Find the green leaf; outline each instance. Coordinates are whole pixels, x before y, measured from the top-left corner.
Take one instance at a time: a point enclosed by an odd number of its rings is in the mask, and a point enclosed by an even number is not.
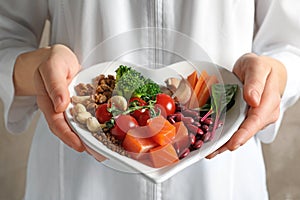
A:
[[[212,99],[211,112],[212,110],[215,114],[215,119],[213,129],[211,133],[211,137],[213,140],[219,121],[220,117],[223,111],[226,110],[227,105],[232,101],[234,101],[234,99],[238,86],[239,85],[233,84],[224,84],[226,85],[220,84],[215,84],[213,85],[212,86],[212,92],[211,97]]]
[[[212,108],[218,117],[220,115],[226,107],[233,99],[237,91],[238,86],[235,84],[224,84],[226,85],[220,84],[216,84],[212,85],[212,95],[211,93],[212,99]]]

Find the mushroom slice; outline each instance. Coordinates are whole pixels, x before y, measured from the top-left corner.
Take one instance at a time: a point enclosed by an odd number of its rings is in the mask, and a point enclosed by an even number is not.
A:
[[[170,90],[174,93],[179,86],[181,80],[179,78],[171,77],[167,79],[166,78],[165,82],[168,89]]]
[[[181,77],[183,78],[181,79],[179,84],[174,94],[173,93],[173,97],[174,97],[180,102],[178,103],[185,104],[189,101],[190,97],[191,99],[192,91],[188,82],[185,78]]]

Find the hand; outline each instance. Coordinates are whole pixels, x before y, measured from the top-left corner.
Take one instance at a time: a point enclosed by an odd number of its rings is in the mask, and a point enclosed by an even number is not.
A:
[[[285,88],[287,76],[286,70],[283,64],[272,58],[264,56],[260,56],[250,53],[242,56],[235,64],[233,71],[240,79],[244,85],[243,90],[243,95],[245,100],[250,107],[246,118],[237,131],[233,135],[230,140],[217,150],[206,157],[210,159],[219,154],[227,150],[233,151],[235,150],[244,144],[259,131],[270,124],[275,122],[278,119],[280,111],[280,101]]]
[[[85,148],[83,144],[79,138],[71,129],[65,120],[63,112],[65,111],[67,107],[70,102],[70,98],[68,90],[68,86],[72,79],[77,74],[81,67],[78,62],[77,58],[73,52],[65,46],[61,45],[53,45],[48,51],[48,53],[44,60],[40,63],[34,74],[34,84],[36,92],[38,106],[43,113],[46,119],[49,126],[50,130],[66,144],[77,151],[81,152],[85,150]]]

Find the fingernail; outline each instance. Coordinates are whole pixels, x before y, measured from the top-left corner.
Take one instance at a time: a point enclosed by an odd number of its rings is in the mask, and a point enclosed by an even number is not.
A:
[[[259,94],[256,90],[252,90],[250,93],[250,94],[254,101],[257,106],[260,102],[260,96]]]
[[[233,149],[234,150],[238,149],[238,148],[242,145],[238,144],[234,146]]]
[[[219,151],[216,151],[212,153],[209,157],[209,159],[211,159],[218,155],[219,153]]]
[[[56,110],[60,105],[62,102],[62,97],[61,96],[57,96],[54,101],[55,106]]]
[[[220,154],[228,150],[227,146],[223,147],[222,147],[217,151],[219,151],[219,155]]]

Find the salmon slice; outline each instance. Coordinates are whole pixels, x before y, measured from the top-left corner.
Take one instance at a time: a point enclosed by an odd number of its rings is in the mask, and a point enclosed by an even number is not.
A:
[[[157,116],[159,117],[152,118],[149,122],[148,126],[149,126],[150,135],[152,135],[152,137],[153,141],[154,141],[160,145],[165,145],[171,142],[172,142],[175,137],[176,132],[176,128],[167,120],[163,117],[161,116]]]
[[[170,144],[168,144],[164,146],[159,146],[150,150],[150,157],[154,168],[160,168],[171,164],[178,161],[179,159],[175,150],[172,144],[168,143]]]

